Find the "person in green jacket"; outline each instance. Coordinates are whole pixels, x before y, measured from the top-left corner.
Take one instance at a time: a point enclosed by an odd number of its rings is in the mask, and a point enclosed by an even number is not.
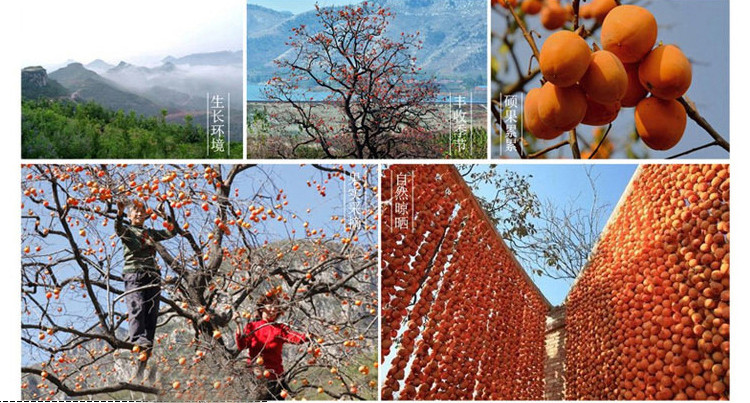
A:
[[[161,276],[155,260],[157,243],[175,236],[174,225],[170,226],[165,230],[157,230],[143,226],[148,214],[147,208],[141,201],[135,200],[125,202],[120,200],[117,204],[118,210],[115,225],[115,230],[123,245],[124,257],[123,277],[125,289],[125,299],[128,311],[129,341],[137,346],[134,350],[139,352],[139,365],[135,377],[141,378],[148,359],[152,353],[159,310],[159,295],[161,291]],[[124,222],[126,207],[129,223]],[[168,221],[174,224],[174,218],[168,217]],[[160,206],[160,215],[166,216]]]

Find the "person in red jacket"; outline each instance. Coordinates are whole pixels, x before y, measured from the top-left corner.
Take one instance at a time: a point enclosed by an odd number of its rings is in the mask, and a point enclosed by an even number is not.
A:
[[[262,297],[258,303],[258,307],[261,319],[246,324],[243,329],[238,328],[235,334],[235,340],[239,352],[248,348],[248,365],[260,364],[264,367],[263,375],[267,382],[267,393],[259,400],[285,400],[282,391],[289,389],[284,379],[284,371],[282,359],[282,350],[285,343],[301,344],[309,340],[309,335],[292,331],[288,325],[276,322],[277,318],[283,314],[276,297]]]

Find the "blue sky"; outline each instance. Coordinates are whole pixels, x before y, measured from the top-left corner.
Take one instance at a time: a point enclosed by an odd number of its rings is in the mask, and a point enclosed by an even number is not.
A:
[[[253,0],[246,2],[249,4],[253,4],[279,11],[289,11],[295,14],[298,14],[307,11],[313,10],[316,1],[308,0],[289,0],[285,1],[271,0]],[[357,1],[349,0],[318,0],[317,3],[321,6],[336,6],[357,3]]]
[[[726,139],[731,142],[729,131],[729,0],[659,0],[649,2],[646,7],[655,16],[659,28],[657,43],[662,40],[664,44],[677,44],[692,62],[693,72],[693,81],[686,95],[694,102],[700,114]],[[649,158],[665,158],[713,141],[708,134],[689,118],[687,128],[680,143],[669,151],[657,151],[649,150]],[[610,135],[622,139],[634,129],[634,108],[622,109]],[[712,147],[692,154],[687,158],[728,158],[728,153],[719,147]],[[518,32],[518,59],[522,61],[522,71],[526,70],[531,51]],[[552,33],[541,26],[538,18],[529,18],[529,28],[537,31],[543,38],[535,40],[540,48],[544,39]],[[491,28],[497,34],[504,32],[505,18],[493,12]],[[560,140],[559,139],[540,143],[539,150]],[[615,151],[613,158],[626,158],[625,153]],[[539,81],[535,80],[525,88],[530,89],[538,85]],[[590,130],[582,130],[586,139],[591,139]],[[493,40],[492,51],[496,52],[500,45]],[[564,156],[570,156],[569,148],[565,148]],[[600,44],[599,35],[595,35],[596,42]]]
[[[516,172],[523,175],[533,175],[528,180],[531,186],[531,190],[536,194],[540,201],[549,200],[558,205],[564,205],[579,196],[580,206],[588,209],[591,205],[591,192],[585,172],[585,166],[568,164],[522,165],[514,164],[497,167],[497,172],[501,173],[505,170]],[[602,204],[610,205],[601,224],[604,225],[621,196],[637,166],[633,164],[622,165],[598,164],[592,166],[592,177],[598,177],[596,184]],[[553,305],[558,305],[563,302],[572,284],[570,280],[553,280],[546,277],[532,276],[535,282],[542,292]],[[488,198],[494,195],[494,188],[485,187],[475,194]]]

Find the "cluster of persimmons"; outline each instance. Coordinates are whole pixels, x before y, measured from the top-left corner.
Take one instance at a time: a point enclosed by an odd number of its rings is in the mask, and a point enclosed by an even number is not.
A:
[[[617,118],[622,108],[635,107],[635,123],[637,132],[647,147],[656,150],[666,150],[672,148],[682,139],[687,123],[687,112],[678,100],[686,93],[692,82],[692,65],[677,45],[656,43],[658,35],[657,21],[648,9],[635,5],[620,5],[614,0],[594,0],[587,3],[581,2],[578,17],[574,15],[572,3],[562,7],[558,0],[524,0],[519,6],[517,1],[492,0],[504,6],[517,8],[527,15],[538,15],[545,29],[555,31],[543,43],[538,56],[544,83],[541,87],[531,89],[525,98],[524,123],[526,129],[540,139],[553,139],[581,124],[599,126],[610,124]],[[585,37],[589,34],[585,29],[569,30],[565,24],[577,18],[596,20],[596,26],[601,28],[599,41],[590,46]]]

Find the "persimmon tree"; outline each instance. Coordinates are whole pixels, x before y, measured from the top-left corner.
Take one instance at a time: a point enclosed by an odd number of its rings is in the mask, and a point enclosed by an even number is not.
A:
[[[554,279],[563,279],[574,280],[585,265],[591,251],[599,238],[600,232],[607,218],[606,214],[611,206],[603,201],[597,188],[599,175],[594,174],[591,167],[586,167],[585,172],[589,188],[587,194],[570,195],[565,202],[546,200],[540,203],[537,224],[533,232],[524,237],[519,237],[513,245],[519,253],[518,256],[524,266],[529,268],[533,274]],[[586,207],[581,206],[585,203]]]
[[[291,50],[284,57],[276,60],[277,73],[268,83],[266,94],[269,99],[287,104],[293,112],[275,117],[290,125],[300,126],[307,140],[293,146],[291,158],[303,146],[318,145],[327,158],[385,158],[440,157],[440,150],[428,143],[434,139],[429,134],[438,120],[439,113],[435,103],[439,87],[433,78],[425,77],[416,65],[415,52],[423,46],[418,33],[388,33],[388,25],[395,15],[388,9],[366,1],[359,5],[334,8],[323,8],[316,5],[317,20],[314,28],[304,25],[293,28],[287,43]],[[322,91],[326,94],[324,101],[317,102],[315,96]]]
[[[589,254],[597,240],[610,206],[603,201],[597,188],[599,177],[590,167],[584,169],[590,192],[567,197],[565,202],[558,200],[540,200],[530,182],[531,176],[508,170],[501,171],[493,164],[483,169],[476,165],[459,165],[458,169],[464,180],[474,193],[478,203],[493,223],[505,242],[529,274],[556,279],[574,279],[585,264]],[[584,197],[587,207],[581,207]]]
[[[247,364],[247,352],[239,355],[232,335],[241,321],[253,319],[256,301],[263,295],[278,294],[286,314],[281,318],[295,330],[316,335],[308,344],[286,347],[285,368],[289,396],[326,399],[335,398],[365,399],[375,394],[377,327],[377,169],[369,165],[299,167],[299,174],[282,176],[269,167],[250,165],[32,165],[23,167],[22,244],[22,295],[23,395],[30,399],[52,399],[78,397],[127,399],[155,396],[159,399],[253,400],[265,388],[261,366]],[[123,303],[122,245],[114,233],[117,200],[138,199],[148,204],[154,227],[173,226],[180,235],[157,246],[157,262],[161,271],[160,311],[154,353],[147,370],[156,377],[142,383],[129,380],[138,356],[127,338],[127,311]],[[334,198],[336,207],[321,213],[323,203]],[[293,192],[285,191],[281,183],[296,188]],[[301,198],[300,187],[310,194]]]
[[[459,172],[467,184],[476,194],[477,201],[512,250],[519,246],[515,240],[527,237],[536,233],[537,229],[534,220],[540,217],[539,199],[533,191],[529,182],[530,176],[508,170],[500,171],[495,163],[482,170],[480,165],[461,165],[457,166]],[[486,192],[480,192],[480,191],[490,189]]]

